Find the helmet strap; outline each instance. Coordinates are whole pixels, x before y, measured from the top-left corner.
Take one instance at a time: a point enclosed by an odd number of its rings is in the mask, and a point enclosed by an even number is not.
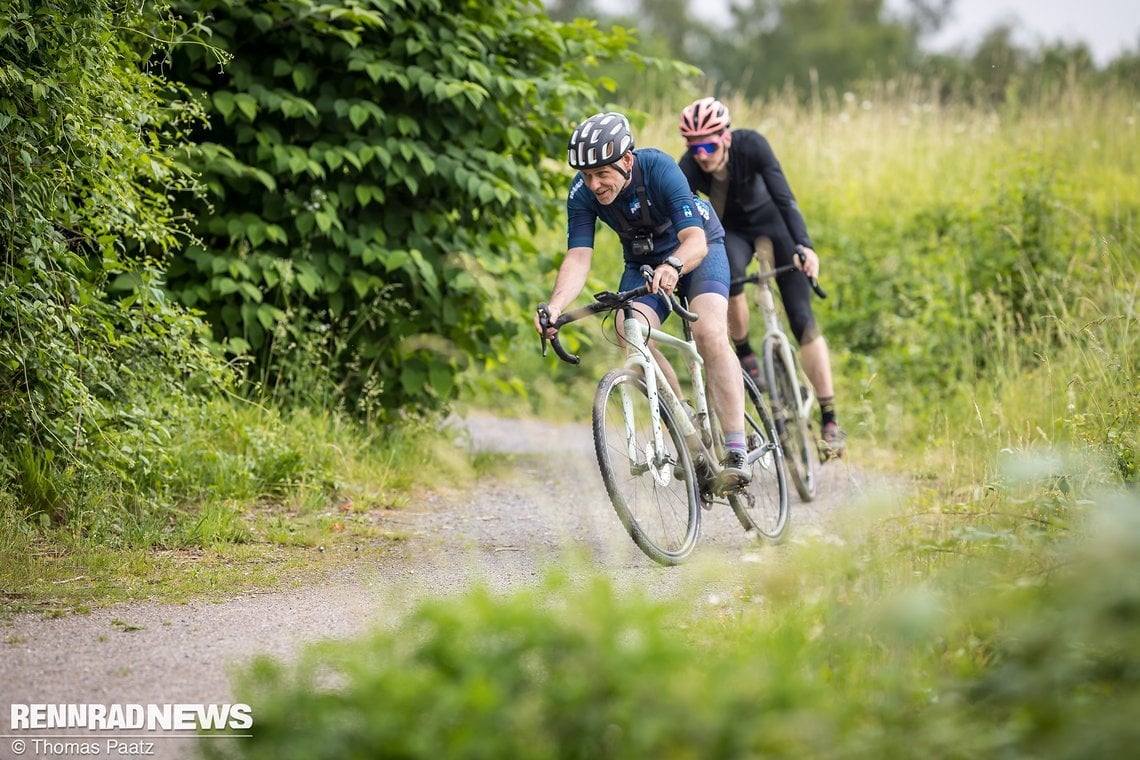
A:
[[[626,170],[621,167],[621,161],[625,158],[623,157],[618,159],[618,161],[612,164],[613,168],[628,182],[631,177],[631,172]],[[634,157],[635,162],[637,157]]]

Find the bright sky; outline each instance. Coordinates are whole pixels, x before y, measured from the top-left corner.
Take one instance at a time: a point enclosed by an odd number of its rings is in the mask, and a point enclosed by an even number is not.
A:
[[[935,50],[942,51],[957,48],[972,49],[985,33],[1001,22],[1010,22],[1016,31],[1014,41],[1019,44],[1035,47],[1039,44],[1061,40],[1067,42],[1083,41],[1087,43],[1095,61],[1101,66],[1125,51],[1136,52],[1140,47],[1140,0],[956,0],[954,13],[939,34],[925,42]],[[721,18],[727,23],[729,17],[727,9],[734,1],[739,4],[748,0],[689,0],[693,6],[708,10],[701,12],[712,14],[707,18]],[[906,0],[884,0],[887,9],[904,10],[907,6]]]
[[[952,17],[940,32],[927,42],[938,51],[959,47],[971,48],[985,32],[1001,22],[1009,22],[1015,30],[1015,42],[1029,45],[1060,40],[1067,42],[1085,41],[1095,60],[1102,65],[1125,51],[1135,52],[1140,46],[1140,0],[956,0]],[[888,8],[906,8],[906,0],[885,0]]]

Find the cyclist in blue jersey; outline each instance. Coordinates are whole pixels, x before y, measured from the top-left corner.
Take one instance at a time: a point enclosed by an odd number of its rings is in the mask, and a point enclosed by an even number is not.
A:
[[[710,205],[695,196],[675,161],[667,153],[651,148],[635,149],[629,122],[622,113],[598,113],[582,122],[573,132],[568,145],[568,164],[579,171],[570,187],[567,202],[568,230],[567,250],[547,306],[551,324],[578,297],[587,280],[593,255],[596,223],[599,219],[619,233],[626,266],[618,289],[627,290],[642,285],[641,265],[654,267],[651,294],[638,301],[637,312],[653,329],[658,328],[670,312],[662,294],[684,293],[698,318],[692,325],[694,339],[706,366],[711,400],[724,426],[727,451],[721,485],[727,488],[747,484],[752,477],[746,461],[743,376],[728,337],[727,321],[729,268],[723,241],[724,231]],[[541,335],[544,329],[536,315],[534,326]],[[669,366],[658,353],[663,369]]]
[[[792,190],[766,137],[750,129],[730,129],[730,116],[726,105],[711,96],[693,102],[682,111],[679,128],[688,148],[678,162],[693,191],[708,195],[726,229],[725,243],[733,282],[742,278],[753,255],[755,240],[762,235],[772,241],[775,267],[793,264],[809,276],[817,277],[820,264]],[[775,278],[791,330],[799,345],[803,367],[816,392],[821,410],[821,445],[827,456],[843,456],[847,439],[837,420],[828,346],[815,321],[807,278],[794,270]],[[759,383],[760,370],[758,359],[748,340],[749,312],[742,285],[736,285],[730,293],[728,327],[741,365]],[[796,246],[802,246],[804,261],[793,255]]]

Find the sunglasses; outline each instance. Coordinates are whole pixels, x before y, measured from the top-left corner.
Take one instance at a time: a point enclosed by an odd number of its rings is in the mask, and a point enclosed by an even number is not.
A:
[[[695,143],[688,143],[687,148],[690,153],[694,155],[698,155],[702,153],[710,155],[716,151],[724,138],[725,132],[723,131],[711,138],[701,142]]]

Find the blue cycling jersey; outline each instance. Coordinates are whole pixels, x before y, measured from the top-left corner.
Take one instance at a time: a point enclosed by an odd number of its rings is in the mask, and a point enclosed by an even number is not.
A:
[[[724,229],[712,208],[705,200],[695,196],[686,178],[672,157],[656,148],[634,150],[635,161],[639,165],[645,188],[652,222],[653,252],[651,257],[638,259],[646,263],[650,260],[662,261],[679,247],[678,232],[689,227],[703,226],[708,244],[724,239]],[[578,172],[571,186],[567,199],[568,235],[568,248],[594,247],[596,221],[600,219],[620,234],[629,227],[643,228],[641,202],[632,181],[610,205],[601,205],[586,185],[582,174]],[[627,261],[635,258],[627,235],[622,235],[623,252]],[[623,214],[628,224],[624,226],[616,217]]]

